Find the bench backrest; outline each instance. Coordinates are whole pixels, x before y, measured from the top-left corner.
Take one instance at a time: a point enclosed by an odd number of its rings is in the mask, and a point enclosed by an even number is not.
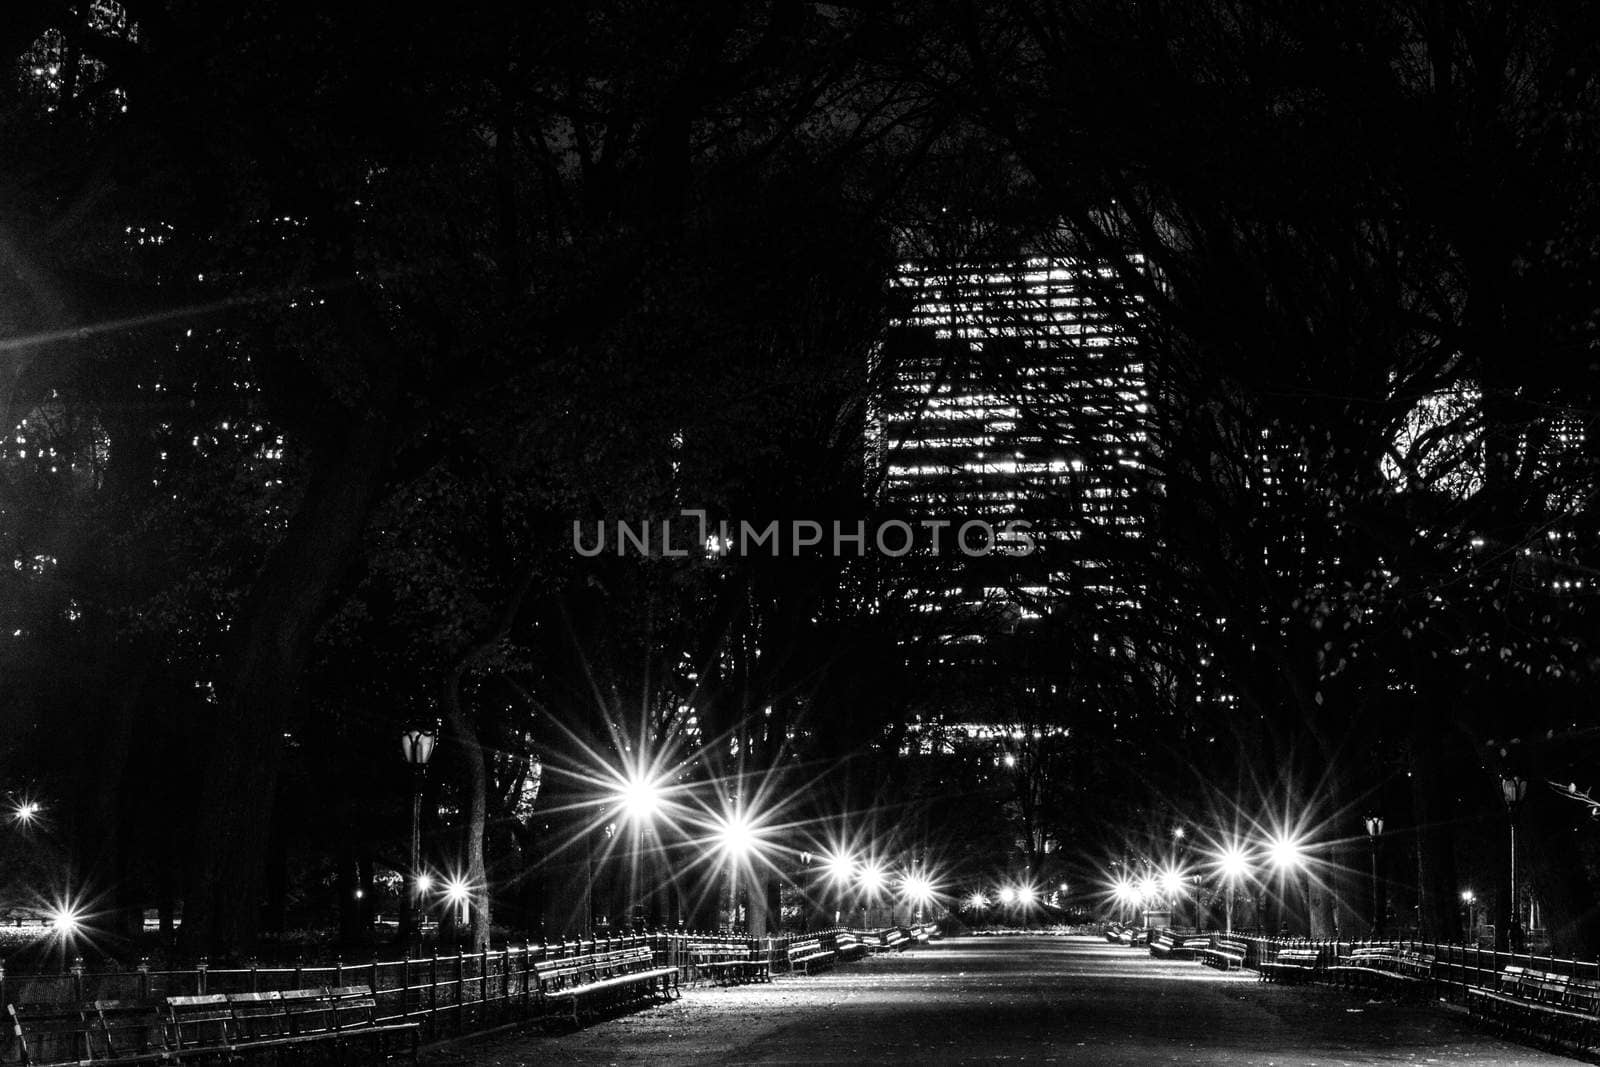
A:
[[[1415,951],[1404,951],[1399,954],[1398,967],[1400,973],[1413,977],[1431,977],[1435,960],[1434,956]]]
[[[237,1040],[248,1041],[290,1036],[295,1032],[281,992],[270,992],[231,994],[226,997],[232,1014],[233,1034]]]
[[[15,1038],[24,1063],[63,1061],[95,1061],[165,1049],[165,1033],[158,1004],[154,1002],[100,1000],[85,1002],[8,1005]]]
[[[1215,947],[1219,951],[1242,956],[1247,954],[1248,946],[1246,942],[1229,938],[1218,938]]]
[[[1568,984],[1562,1003],[1563,1007],[1594,1016],[1600,1009],[1600,982],[1575,979]]]
[[[168,997],[164,1003],[169,1042],[176,1050],[228,1043],[233,1033],[233,1014],[226,996],[221,994]]]
[[[787,953],[790,958],[811,955],[822,951],[821,938],[811,937],[792,942],[788,948]]]
[[[326,992],[334,1013],[334,1029],[342,1031],[346,1030],[371,1028],[377,1024],[377,1000],[370,987],[363,985],[330,988]]]

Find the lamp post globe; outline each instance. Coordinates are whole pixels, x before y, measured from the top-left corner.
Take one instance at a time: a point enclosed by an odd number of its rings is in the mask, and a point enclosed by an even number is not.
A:
[[[1381,904],[1379,892],[1377,860],[1379,845],[1384,826],[1384,820],[1380,814],[1372,813],[1364,817],[1364,823],[1370,846],[1371,878],[1371,911],[1370,926],[1372,934],[1376,936],[1381,926]]]
[[[409,938],[416,916],[420,911],[420,897],[431,882],[420,869],[420,816],[423,778],[438,741],[438,724],[430,726],[411,726],[401,732],[402,757],[411,769],[412,798],[411,813],[411,829],[408,878],[409,886],[402,902],[403,913],[400,932],[402,940]]]

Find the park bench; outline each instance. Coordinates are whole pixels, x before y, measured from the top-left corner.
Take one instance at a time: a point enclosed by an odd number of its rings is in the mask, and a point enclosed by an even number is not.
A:
[[[836,953],[824,947],[819,937],[808,937],[791,943],[787,951],[787,959],[790,972],[812,973],[812,968],[825,968],[833,963]]]
[[[1500,972],[1494,988],[1469,987],[1467,991],[1468,1006],[1473,1016],[1511,1030],[1564,1042],[1580,1048],[1591,1048],[1600,1019],[1600,983],[1509,964]]]
[[[725,942],[691,943],[690,950],[691,963],[696,974],[722,985],[771,980],[768,962],[765,958],[755,958],[748,946]]]
[[[1226,971],[1243,968],[1248,955],[1248,944],[1243,941],[1226,937],[1216,938],[1215,944],[1200,951],[1200,960],[1203,964]]]
[[[15,1041],[22,1063],[36,1067],[58,1064],[137,1064],[169,1058],[159,1003],[107,1000],[83,1002],[8,1005]]]
[[[1135,947],[1149,944],[1151,931],[1146,928],[1124,927],[1118,934],[1118,943],[1131,947]]]
[[[922,923],[912,929],[912,936],[918,943],[928,943],[941,937],[937,923]]]
[[[838,934],[835,939],[835,950],[840,961],[847,961],[867,955],[869,950],[867,942],[860,934],[853,931],[845,931]]]
[[[163,1009],[166,1034],[166,1059],[177,1062],[222,1058],[232,1060],[256,1053],[270,1052],[279,1059],[286,1050],[297,1055],[314,1046],[333,1046],[341,1060],[350,1045],[366,1046],[368,1061],[380,1061],[393,1054],[394,1039],[409,1047],[410,1058],[416,1062],[420,1024],[413,1022],[384,1022],[379,1017],[376,997],[367,985],[265,992],[167,997]]]
[[[1286,984],[1311,979],[1320,969],[1321,951],[1313,946],[1281,948],[1271,962],[1262,962],[1259,966],[1259,976],[1261,981],[1278,981]]]
[[[1195,959],[1198,953],[1210,947],[1210,937],[1206,935],[1176,935],[1168,931],[1162,931],[1151,940],[1149,950],[1152,957],[1170,959]]]
[[[1111,923],[1105,930],[1103,934],[1104,938],[1108,943],[1115,944],[1119,943],[1121,934],[1124,928],[1123,924],[1119,923]]]
[[[601,952],[541,962],[534,965],[532,972],[542,1003],[561,1007],[563,1016],[569,1014],[575,1026],[581,1023],[580,1013],[586,1005],[593,1011],[609,1011],[662,997],[669,1000],[678,993],[678,972],[676,967],[656,967],[651,949],[643,945],[633,948]]]
[[[1435,957],[1396,946],[1365,946],[1354,950],[1325,970],[1340,985],[1374,994],[1405,996],[1425,992],[1431,979]]]
[[[877,943],[868,942],[868,949],[874,954],[885,951],[902,952],[910,943],[910,939],[906,932],[897,927],[877,933]]]

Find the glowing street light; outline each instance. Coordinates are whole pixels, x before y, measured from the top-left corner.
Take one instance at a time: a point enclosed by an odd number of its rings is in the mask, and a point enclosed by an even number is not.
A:
[[[872,863],[863,863],[857,872],[859,886],[870,894],[876,894],[882,890],[888,882],[887,874],[880,865]]]
[[[1184,878],[1181,872],[1174,868],[1167,868],[1161,873],[1160,880],[1161,890],[1170,900],[1174,900],[1184,894],[1185,888]]]
[[[49,912],[49,926],[54,935],[61,938],[71,938],[80,932],[83,924],[81,913],[71,904],[59,904]]]
[[[924,873],[909,871],[902,878],[900,887],[902,894],[915,909],[915,920],[920,920],[923,909],[932,903],[936,895],[934,885]]]
[[[1009,886],[1005,886],[1000,889],[998,894],[1000,902],[1005,905],[1010,906],[1016,904],[1019,899],[1019,894],[1016,888]]]
[[[430,874],[424,872],[417,874],[414,880],[414,886],[417,893],[422,894],[429,892],[433,884],[433,880]]]
[[[966,904],[969,909],[976,911],[981,911],[985,909],[989,906],[989,901],[986,895],[980,891],[975,891],[966,899]]]
[[[1281,833],[1269,840],[1266,851],[1267,858],[1279,875],[1277,910],[1279,926],[1286,928],[1284,913],[1287,906],[1288,876],[1303,869],[1307,863],[1306,849],[1302,839],[1285,832]]]
[[[636,772],[622,782],[613,798],[624,818],[638,825],[653,821],[662,810],[664,802],[664,795],[661,782]]]
[[[1268,842],[1267,855],[1272,864],[1277,868],[1284,871],[1292,870],[1304,866],[1306,859],[1304,844],[1300,839],[1284,834],[1273,838]]]
[[[1225,933],[1231,934],[1234,895],[1238,885],[1250,872],[1249,858],[1237,844],[1229,844],[1216,858],[1216,865],[1224,883],[1225,909]]]
[[[471,890],[467,883],[459,877],[452,877],[445,885],[444,893],[447,902],[457,908],[457,920],[459,925],[464,925],[468,922],[470,910]]]
[[[838,884],[846,884],[856,874],[858,863],[852,856],[844,853],[839,853],[828,856],[823,863],[823,868],[831,880]]]
[[[1017,895],[1017,901],[1020,905],[1025,907],[1030,906],[1036,901],[1037,894],[1034,888],[1030,885],[1025,884],[1018,887],[1016,891]]]
[[[37,802],[30,800],[24,800],[16,803],[12,810],[12,818],[15,823],[25,827],[31,825],[40,813],[41,807]]]
[[[713,836],[718,846],[728,859],[738,861],[746,859],[756,850],[759,840],[758,830],[745,812],[734,812],[718,819]]]

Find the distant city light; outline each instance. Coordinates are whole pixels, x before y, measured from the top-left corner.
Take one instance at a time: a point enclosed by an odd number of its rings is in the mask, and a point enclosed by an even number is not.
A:
[[[28,800],[19,802],[13,807],[12,817],[15,822],[22,825],[28,825],[38,816],[42,807],[35,801]]]
[[[1168,868],[1162,872],[1160,879],[1161,889],[1169,897],[1177,897],[1183,895],[1185,888],[1183,874],[1176,869]]]
[[[969,908],[975,910],[981,910],[989,907],[989,901],[986,895],[980,891],[974,891],[967,899],[966,903]]]
[[[1145,876],[1138,882],[1138,889],[1141,899],[1147,901],[1155,899],[1158,893],[1158,885],[1155,879],[1149,876]]]
[[[1017,757],[1012,753],[1006,753],[1004,757],[1004,763],[1008,768],[1017,766]]]

